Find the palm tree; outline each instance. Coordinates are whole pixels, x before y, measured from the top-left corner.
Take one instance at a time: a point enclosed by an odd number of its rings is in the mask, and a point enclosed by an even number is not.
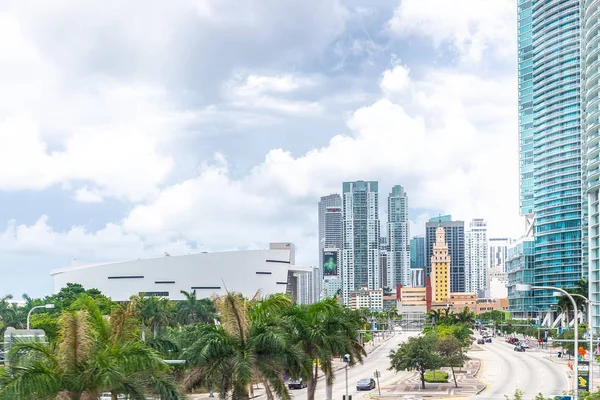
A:
[[[215,310],[211,300],[209,299],[197,299],[196,291],[188,292],[182,290],[181,293],[185,296],[185,300],[178,302],[177,307],[177,320],[180,325],[192,325],[198,323],[198,322],[209,323],[213,322],[215,318]]]
[[[469,307],[465,306],[463,310],[458,314],[455,315],[457,321],[462,323],[473,324],[475,321],[475,315],[474,313],[470,311]]]
[[[281,373],[287,368],[291,369],[295,375],[300,372],[302,355],[297,346],[290,345],[287,339],[286,330],[281,315],[284,310],[292,306],[290,298],[283,295],[276,295],[261,299],[257,296],[250,301],[235,293],[229,292],[225,295],[214,299],[215,306],[219,314],[221,323],[216,325],[209,324],[200,326],[200,337],[185,353],[185,357],[194,368],[186,378],[184,386],[189,390],[201,382],[207,382],[214,385],[223,398],[229,394],[233,400],[249,400],[252,383],[260,382],[264,385],[268,399],[291,399]]]
[[[143,398],[147,395],[158,395],[162,399],[176,400],[183,399],[176,387],[167,375],[163,373],[168,367],[156,352],[137,339],[132,308],[117,308],[109,318],[105,318],[91,297],[83,295],[73,305],[73,310],[63,312],[59,320],[59,336],[56,346],[50,346],[35,342],[19,342],[12,345],[9,354],[10,363],[5,374],[0,375],[0,400],[19,399],[27,400],[40,399],[89,400],[97,398],[101,392],[111,392],[113,399],[117,399],[118,393],[128,395],[132,398]]]
[[[152,296],[143,296],[141,295],[132,297],[132,303],[137,312],[142,324],[141,334],[142,340],[145,341],[146,335],[146,329],[150,327],[152,328],[153,338],[157,337],[159,333],[174,322],[171,304],[167,298]]]
[[[357,332],[364,320],[360,314],[344,309],[336,299],[327,299],[311,305],[297,305],[289,310],[286,314],[286,318],[289,322],[291,330],[291,343],[298,345],[306,356],[302,372],[308,383],[308,400],[314,400],[320,368],[325,376],[329,391],[335,377],[332,363],[333,357],[348,354],[350,355],[350,364],[361,362],[366,353],[357,338]]]

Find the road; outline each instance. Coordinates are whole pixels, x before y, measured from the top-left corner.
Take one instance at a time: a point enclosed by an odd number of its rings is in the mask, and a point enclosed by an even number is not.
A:
[[[515,352],[513,346],[504,342],[504,338],[494,338],[494,343],[485,343],[484,351],[473,352],[472,356],[483,359],[483,369],[480,376],[490,387],[480,395],[471,397],[473,399],[505,400],[504,394],[513,394],[517,388],[524,392],[524,399],[533,399],[538,393],[542,393],[545,397],[551,397],[562,394],[569,389],[566,366],[555,363],[547,359],[548,353],[538,351],[530,348],[525,352]]]
[[[384,342],[378,341],[379,346],[365,358],[363,363],[348,369],[348,393],[353,396],[353,400],[366,398],[366,392],[356,392],[356,383],[359,379],[373,377],[376,370],[381,373],[380,382],[382,386],[388,381],[394,378],[399,379],[401,373],[395,375],[392,371],[388,371],[389,365],[389,360],[388,356],[391,349],[395,349],[399,343],[406,341],[409,336],[417,334],[415,333],[403,333],[397,334]],[[346,385],[345,370],[337,370],[333,390],[333,399],[337,400],[341,400],[346,392]],[[316,399],[326,399],[325,393],[326,387],[324,380],[320,378],[316,390]],[[307,399],[307,389],[291,390],[292,397],[296,399]],[[256,397],[258,399],[265,399],[264,395]],[[376,394],[378,390],[374,390],[373,393]]]

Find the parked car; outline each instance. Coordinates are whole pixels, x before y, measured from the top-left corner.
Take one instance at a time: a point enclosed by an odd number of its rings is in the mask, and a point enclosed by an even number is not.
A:
[[[479,338],[478,340],[477,338],[477,344],[485,344],[485,340],[483,338]]]
[[[292,380],[288,381],[288,388],[291,389],[302,389],[307,387],[307,384],[301,379],[297,380]]]
[[[358,381],[356,387],[357,391],[366,390],[371,390],[375,389],[376,385],[375,380],[372,378],[363,378]]]
[[[529,346],[527,342],[520,342],[519,345],[525,349],[529,348]]]
[[[112,396],[110,392],[104,392],[100,394],[99,400],[112,400]],[[126,400],[126,395],[119,394],[117,397],[118,400]]]
[[[520,345],[516,345],[514,349],[514,351],[521,352],[525,352],[525,348],[524,347]]]
[[[485,340],[486,343],[490,343],[492,342],[492,338],[490,337],[486,337]]]

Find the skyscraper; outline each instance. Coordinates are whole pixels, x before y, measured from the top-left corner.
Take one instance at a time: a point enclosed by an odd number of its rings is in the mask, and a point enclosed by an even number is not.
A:
[[[388,275],[388,282],[393,283],[393,287],[399,284],[406,286],[410,285],[410,241],[408,211],[408,197],[403,187],[399,185],[395,185],[388,197],[388,234],[390,250],[388,259],[390,275]]]
[[[483,219],[474,219],[469,223],[469,228],[465,235],[465,291],[477,293],[483,297],[483,291],[486,289],[488,269],[488,248],[487,225]]]
[[[319,276],[314,277],[315,287],[314,289],[316,300],[320,299],[323,293],[323,269],[322,267],[324,262],[323,253],[326,248],[337,248],[341,250],[343,241],[342,238],[342,202],[340,194],[332,194],[321,197],[318,206],[318,218],[319,232],[318,241],[319,266],[321,267],[318,272]]]
[[[543,1],[518,0],[518,41],[520,188],[520,209],[522,215],[534,213],[534,284],[540,286],[558,286],[564,288],[574,288],[582,275],[582,186],[581,84],[581,61],[580,49],[582,34],[580,23],[581,0]],[[549,309],[550,305],[557,302],[552,290],[536,291],[534,296],[536,308]],[[586,30],[585,37],[592,37],[591,32]],[[594,60],[596,56],[590,53],[589,57]],[[583,73],[590,72],[588,66]],[[586,2],[587,7],[594,2]]]
[[[426,252],[426,273],[429,277],[431,273],[431,258],[433,254],[433,248],[436,241],[436,231],[439,226],[443,227],[445,232],[445,240],[447,244],[450,257],[450,292],[465,292],[465,242],[464,221],[453,221],[450,215],[437,217],[432,218],[426,224],[426,234],[425,238]]]
[[[425,236],[423,235],[413,237],[410,242],[410,264],[411,268],[424,268],[427,264],[425,257]]]
[[[350,291],[366,287],[370,289],[377,289],[381,288],[379,254],[380,229],[378,196],[378,182],[374,181],[343,182],[343,248],[342,257],[343,287],[344,303],[348,304]]]

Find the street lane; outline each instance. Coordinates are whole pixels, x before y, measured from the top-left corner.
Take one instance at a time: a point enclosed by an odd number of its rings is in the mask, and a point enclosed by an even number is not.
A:
[[[494,338],[494,342],[481,346],[486,350],[471,353],[472,356],[482,359],[484,363],[481,378],[489,384],[489,388],[480,395],[471,397],[474,399],[505,399],[504,395],[512,395],[517,388],[524,392],[524,399],[532,399],[540,392],[547,397],[551,397],[562,394],[569,389],[569,383],[567,379],[566,369],[563,365],[557,364],[545,358],[548,354],[530,349],[523,353],[514,351],[514,346],[504,342],[504,338]]]
[[[348,369],[348,393],[353,396],[353,400],[366,398],[369,392],[366,391],[356,392],[356,384],[359,379],[374,377],[374,373],[377,369],[381,374],[380,381],[382,387],[391,380],[400,378],[407,373],[401,372],[397,375],[392,371],[387,370],[390,365],[388,357],[390,350],[394,349],[401,343],[407,340],[408,337],[416,335],[416,333],[400,333],[393,336],[383,343],[380,341],[376,343],[381,345],[377,348],[365,358],[363,363]],[[346,394],[346,384],[345,369],[337,371],[333,387],[333,399],[337,400],[341,400],[343,395]],[[324,379],[320,378],[318,384],[316,394],[316,399],[326,399],[325,395],[326,389]],[[294,399],[305,399],[307,396],[307,389],[289,391]],[[370,393],[377,394],[377,388]],[[265,395],[257,397],[264,400]]]

